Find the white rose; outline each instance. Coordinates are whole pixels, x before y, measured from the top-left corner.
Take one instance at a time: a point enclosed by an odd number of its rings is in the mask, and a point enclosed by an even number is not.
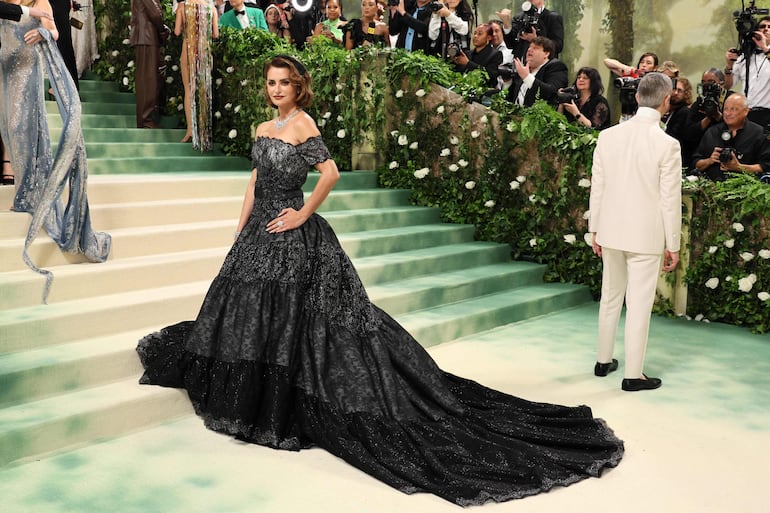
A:
[[[339,129],[341,130],[338,130],[337,134],[336,134],[338,138],[343,139],[345,138],[346,134],[345,130],[343,129]]]
[[[234,71],[234,67],[230,66],[226,68],[226,72],[229,73],[233,73]]]
[[[325,127],[326,123],[326,119],[321,118],[321,119],[318,120],[317,125],[320,127]]]
[[[327,120],[331,118],[332,114],[331,112],[327,111],[322,117]]]
[[[240,82],[241,86],[246,86],[248,83],[248,79],[245,79]]]
[[[508,122],[510,123],[506,124],[506,130],[512,133],[514,131],[515,125],[513,122]]]
[[[214,117],[218,119],[222,118],[221,117],[221,113],[220,111],[216,111],[214,114]]]
[[[489,200],[484,203],[484,207],[491,208],[495,206],[495,202],[493,200]]]
[[[164,58],[164,59],[166,62],[170,62],[172,59],[170,55],[166,55]]]
[[[704,315],[703,314],[699,314],[695,316],[694,320],[698,322],[702,321],[704,319]]]
[[[744,252],[740,254],[740,256],[745,262],[749,262],[750,261],[754,258],[754,254],[753,254],[749,252]]]
[[[763,249],[758,252],[758,254],[759,256],[764,259],[770,259],[770,250],[766,249]]]
[[[474,181],[469,181],[465,183],[465,188],[469,190],[471,190],[475,188],[476,184],[476,182]]]
[[[390,135],[395,138],[396,137],[399,135],[399,131],[398,130],[394,130],[390,132]],[[331,114],[332,113],[327,113],[330,118]]]
[[[513,190],[519,189],[520,185],[520,183],[514,180],[509,183],[510,189]]]
[[[232,108],[232,104],[230,103],[226,103],[224,107],[226,111],[227,110],[231,110]]]
[[[344,88],[342,84],[338,83],[337,85],[336,83],[336,89],[340,91]]]
[[[134,67],[134,61],[132,60],[127,63],[127,67],[130,68]]]
[[[394,169],[398,168],[399,166],[398,162],[395,161],[391,161],[389,165],[389,169],[393,170]]]
[[[406,123],[409,126],[413,126],[415,122],[415,120],[409,119],[411,120],[407,120]]]
[[[231,129],[228,134],[229,139],[233,139],[237,137],[237,130],[233,129]]]
[[[455,172],[460,168],[455,164],[451,164],[448,168],[450,171]]]
[[[122,82],[124,86],[128,86],[129,84],[129,79],[126,77],[124,77],[122,81]]]
[[[529,243],[530,247],[535,247],[537,245],[537,241],[536,238],[533,238],[529,240]]]
[[[474,138],[474,139],[479,137],[480,133],[477,131],[475,130],[470,133],[471,137]]]
[[[593,247],[593,234],[590,232],[586,232],[583,237],[585,242],[589,247]]]
[[[455,145],[459,144],[459,140],[456,136],[452,135],[449,139],[450,144]]]
[[[583,178],[578,182],[578,186],[584,188],[588,188],[591,186],[591,182],[589,179]]]
[[[718,249],[718,247],[716,246],[710,246],[708,249],[708,253],[710,254],[714,254]]]
[[[443,114],[445,112],[445,108],[443,105],[439,105],[436,110],[438,114]]]
[[[179,67],[177,65],[173,65],[172,67],[172,71],[176,71],[175,72],[179,70]]]
[[[523,184],[527,179],[526,176],[520,175],[515,179],[518,181],[518,182]]]
[[[745,293],[746,293],[750,292],[755,282],[748,277],[745,277],[738,280],[738,286],[739,290]]]
[[[715,289],[719,284],[719,278],[715,277],[711,278],[705,282],[705,286],[710,289]]]
[[[129,39],[124,39],[123,41],[122,39],[122,44],[127,45],[131,44]]]
[[[732,276],[727,276],[726,278],[725,276],[725,281],[728,282],[732,281]]]
[[[741,223],[737,222],[736,222],[732,224],[732,226],[733,230],[737,232],[743,232],[745,228],[744,227]]]
[[[240,105],[236,105],[234,109],[234,113],[238,113],[241,109],[241,106]]]
[[[418,143],[416,140],[409,145],[409,149],[410,149],[414,150],[418,148]]]
[[[400,89],[395,93],[395,95],[398,99],[399,98],[403,97],[404,93],[404,91]]]
[[[569,244],[574,244],[576,241],[576,236],[573,234],[568,234],[563,236],[565,242]]]
[[[421,89],[418,89],[415,93],[415,94],[417,97],[421,97],[425,96],[426,93],[425,90]]]
[[[441,150],[440,155],[442,157],[446,157],[450,155],[451,153],[450,149],[446,148],[445,148]]]
[[[488,119],[486,115],[483,115],[480,119],[479,121],[484,124],[488,122]]]
[[[531,194],[528,199],[531,203],[535,203],[537,202],[537,198],[535,194]]]
[[[109,67],[108,71],[111,75],[112,74],[115,72],[115,67],[111,66],[112,67]]]
[[[428,175],[429,171],[427,167],[414,171],[414,176],[419,179],[423,179],[424,178]]]
[[[182,111],[184,109],[184,105],[185,104],[181,103],[177,105],[177,109],[178,111]]]
[[[461,159],[458,161],[458,165],[463,168],[468,166],[468,162],[466,160],[462,159]]]
[[[398,138],[398,144],[402,146],[406,146],[408,143],[408,139],[406,135],[400,135]]]
[[[747,278],[752,282],[750,283],[755,284],[757,280],[757,278],[756,274],[752,273],[747,276]]]
[[[215,82],[216,86],[220,86],[222,84],[222,80],[221,78],[217,78]]]
[[[729,239],[725,241],[724,240],[724,245],[728,248],[733,248],[734,246],[734,239]]]
[[[590,210],[588,210],[584,212],[582,217],[584,220],[588,220],[590,217]]]
[[[337,103],[341,102],[340,101],[340,95],[336,95],[334,98],[334,102]]]
[[[690,182],[696,182],[698,179],[698,177],[693,175],[688,175],[687,177],[686,175],[686,180]]]
[[[759,299],[764,302],[770,299],[770,293],[763,291],[764,292],[759,292],[757,295],[758,299]]]
[[[335,119],[339,122],[345,121],[344,120],[344,119],[341,115],[337,115],[339,116]]]
[[[111,55],[114,57],[117,57],[119,54],[120,53],[116,50],[112,52],[111,51]]]
[[[173,78],[174,77],[170,76],[166,78],[166,83],[169,84],[173,83]]]

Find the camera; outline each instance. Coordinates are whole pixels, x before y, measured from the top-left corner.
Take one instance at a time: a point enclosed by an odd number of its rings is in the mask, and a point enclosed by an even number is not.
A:
[[[499,77],[501,77],[503,81],[507,81],[512,80],[515,72],[514,69],[514,65],[511,63],[507,64],[503,64],[498,67],[498,73]]]
[[[758,178],[761,183],[768,184],[770,185],[770,173],[762,173]]]
[[[75,1],[73,1],[71,5],[72,11],[78,11],[82,10],[83,6],[79,3]]]
[[[698,87],[700,110],[703,114],[710,118],[715,119],[720,111],[722,90],[721,85],[714,83],[700,83]]]
[[[719,159],[720,163],[725,164],[730,163],[734,154],[738,159],[738,156],[735,150],[732,146],[732,136],[729,131],[725,130],[720,135],[721,139],[725,142],[720,152]]]
[[[750,53],[755,47],[754,39],[754,34],[758,29],[758,23],[754,16],[759,15],[761,16],[770,14],[770,9],[764,8],[759,8],[755,7],[755,0],[751,0],[748,8],[738,11],[733,11],[733,17],[739,40],[737,50],[737,54],[746,53]]]
[[[529,33],[532,29],[538,25],[539,21],[539,14],[536,7],[533,6],[528,0],[522,3],[522,12],[512,19],[512,28],[515,34]]]
[[[448,59],[453,59],[461,53],[462,51],[460,47],[457,43],[453,42],[447,45],[446,51],[446,55]]]
[[[440,10],[445,7],[443,3],[433,1],[435,2],[430,2],[427,7],[432,12],[436,12]]]
[[[620,89],[619,96],[619,100],[621,104],[621,109],[624,114],[633,114],[637,109],[636,92],[641,79],[635,76],[617,77],[613,83],[616,88]]]
[[[575,87],[569,87],[561,90],[556,93],[556,99],[559,104],[568,103],[574,101],[578,101],[580,97],[578,92]]]

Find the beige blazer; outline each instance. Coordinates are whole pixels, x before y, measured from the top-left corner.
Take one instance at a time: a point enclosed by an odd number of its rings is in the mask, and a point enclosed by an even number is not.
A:
[[[679,142],[664,132],[660,125],[660,113],[655,109],[640,107],[636,115],[631,119],[601,132],[594,154],[591,181],[589,231],[596,233],[597,243],[604,247],[637,253],[660,254],[666,249],[675,252],[680,250],[681,224],[681,188],[682,166]]]

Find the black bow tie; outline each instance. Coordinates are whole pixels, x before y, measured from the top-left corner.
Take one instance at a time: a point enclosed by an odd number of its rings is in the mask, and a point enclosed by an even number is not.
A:
[[[245,10],[241,11],[237,11],[236,9],[236,15],[246,15],[246,11]]]

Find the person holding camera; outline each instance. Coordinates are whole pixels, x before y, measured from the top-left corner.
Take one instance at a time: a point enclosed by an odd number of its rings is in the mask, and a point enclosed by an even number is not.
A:
[[[376,0],[361,0],[361,18],[354,18],[344,25],[344,46],[348,50],[366,45],[381,45],[390,46],[390,36],[388,26],[379,20],[378,4]]]
[[[743,93],[734,93],[724,102],[723,121],[709,128],[704,135],[692,158],[694,168],[702,175],[716,181],[724,181],[726,172],[740,172],[753,173],[759,176],[770,176],[770,145],[761,126],[747,119],[750,111],[748,100]]]
[[[473,34],[472,41],[474,49],[469,55],[462,50],[452,59],[455,65],[456,70],[462,73],[466,73],[474,69],[482,68],[486,70],[489,77],[486,85],[491,89],[496,89],[499,67],[502,62],[502,54],[493,48],[491,43],[492,33],[492,28],[490,24],[485,23],[478,26]]]
[[[327,0],[324,8],[326,19],[317,24],[313,32],[313,37],[323,36],[340,45],[343,43],[343,28],[346,23],[342,15],[342,8],[339,0]]]
[[[558,90],[567,86],[568,71],[565,64],[552,56],[555,51],[555,45],[550,39],[543,37],[538,37],[531,42],[527,53],[526,64],[518,58],[514,57],[515,74],[511,85],[508,90],[508,100],[523,106],[531,106],[539,98],[555,106],[558,104],[557,99]]]
[[[429,24],[433,13],[445,7],[442,3],[429,0],[389,0],[390,16],[388,27],[390,35],[398,35],[395,47],[413,51],[421,50],[426,53],[429,51],[430,41],[428,34]]]
[[[563,49],[564,39],[564,26],[562,16],[558,13],[545,8],[545,0],[534,0],[522,3],[522,12],[513,17],[510,9],[501,9],[495,14],[502,20],[504,27],[504,36],[507,47],[511,49],[514,56],[519,58],[522,62],[526,62],[526,54],[530,44],[538,37],[546,37],[553,41],[555,49],[552,57],[556,59]]]
[[[473,18],[471,9],[466,0],[448,0],[442,8],[432,13],[429,24],[428,34],[431,41],[431,52],[444,59],[453,58],[461,51],[469,51],[469,33]]]
[[[565,89],[560,89],[557,98],[558,104],[558,112],[564,113],[568,121],[582,125],[587,128],[602,130],[610,126],[610,109],[608,101],[602,94],[604,89],[599,72],[593,67],[583,67],[578,70],[575,81],[572,87]]]
[[[703,72],[701,81],[698,85],[699,96],[690,107],[682,144],[691,148],[690,155],[696,150],[704,134],[708,128],[722,121],[722,113],[725,100],[734,92],[725,88],[725,76],[722,70],[718,68],[711,68]],[[689,167],[693,160],[689,158],[682,162]]]
[[[770,126],[770,63],[766,62],[770,59],[770,16],[764,16],[758,21],[757,28],[749,41],[744,43],[742,48],[734,48],[728,49],[725,55],[726,66],[724,70],[725,76],[725,86],[729,89],[736,83],[742,82],[744,86],[744,92],[750,109],[749,120],[760,125],[767,131]]]

